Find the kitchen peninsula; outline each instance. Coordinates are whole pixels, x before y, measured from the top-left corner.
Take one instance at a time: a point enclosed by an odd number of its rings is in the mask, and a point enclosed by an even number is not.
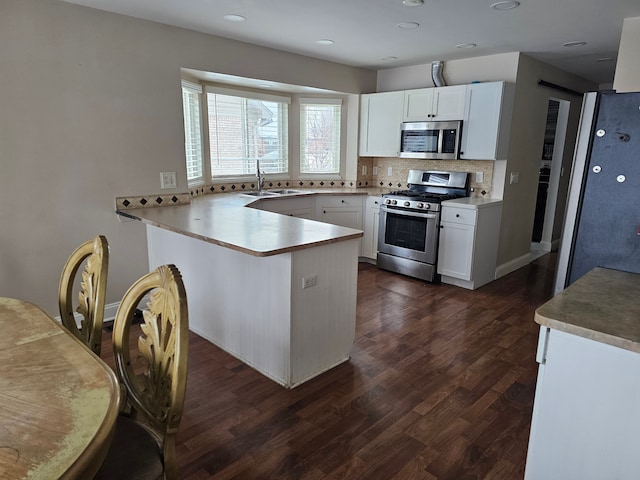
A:
[[[602,268],[595,268],[536,310],[535,321],[541,325],[537,357],[539,367],[525,476],[526,480],[582,479],[586,480],[639,478],[640,460],[637,451],[640,440],[640,304],[640,275]]]
[[[118,212],[122,216],[139,220],[146,224],[150,270],[164,263],[174,263],[183,275],[188,301],[190,329],[287,388],[292,388],[347,360],[355,335],[358,248],[363,231],[246,207],[257,199],[238,193],[198,196],[187,205],[132,209]],[[316,195],[310,191],[301,195]],[[322,195],[330,195],[328,188]]]

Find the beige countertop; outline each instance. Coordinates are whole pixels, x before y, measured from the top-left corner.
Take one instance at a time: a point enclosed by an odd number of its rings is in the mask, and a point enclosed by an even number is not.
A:
[[[191,204],[170,206],[130,209],[116,212],[121,216],[139,220],[146,224],[151,225],[256,256],[270,256],[325,244],[362,237],[363,231],[305,219],[297,218],[252,208],[244,208],[260,199],[268,202],[270,197],[250,197],[241,193],[226,193],[200,196],[192,199]],[[324,188],[316,190],[300,189],[302,195],[379,195],[389,190],[377,188]],[[282,195],[274,198],[291,198],[297,195]]]
[[[481,197],[463,197],[442,202],[444,205],[470,209],[477,209],[502,204],[503,201],[500,199],[496,199]]]
[[[535,321],[540,325],[618,347],[635,352],[640,353],[640,275],[603,268],[595,268],[536,310]]]

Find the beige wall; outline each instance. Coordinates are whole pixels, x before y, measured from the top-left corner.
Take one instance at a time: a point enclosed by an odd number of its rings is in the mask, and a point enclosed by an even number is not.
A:
[[[628,18],[624,20],[619,50],[613,87],[618,92],[633,92],[640,91],[640,57],[638,51],[640,44],[640,16],[633,18]]]
[[[488,82],[493,81],[501,81],[516,82],[519,53],[515,52],[460,60],[456,60],[444,62],[443,77],[447,85],[459,85],[468,84],[474,81]],[[420,65],[382,70],[378,71],[377,90],[379,92],[402,90],[434,86],[431,75],[431,63]]]
[[[583,96],[570,94],[538,85],[538,81],[542,80],[581,92],[597,90],[597,85],[524,55],[520,55],[517,78],[508,161],[506,167],[505,177],[503,213],[498,256],[498,265],[507,264],[527,256],[530,249],[539,171],[542,154],[549,97],[571,102],[563,162],[564,172],[561,182],[565,189],[569,178],[573,151]],[[519,173],[519,182],[515,184],[508,183],[511,173]],[[557,206],[558,211],[564,212],[564,194]]]
[[[375,72],[335,64],[68,4],[57,0],[1,0],[0,5],[0,63],[2,70],[0,94],[0,222],[0,295],[22,298],[36,303],[52,314],[57,314],[57,283],[63,264],[76,246],[97,234],[107,235],[111,248],[107,303],[119,301],[127,287],[147,270],[146,232],[139,222],[120,223],[114,214],[114,197],[119,196],[159,193],[159,171],[177,171],[179,192],[187,192],[184,162],[184,147],[180,85],[180,66],[354,93],[375,89]]]

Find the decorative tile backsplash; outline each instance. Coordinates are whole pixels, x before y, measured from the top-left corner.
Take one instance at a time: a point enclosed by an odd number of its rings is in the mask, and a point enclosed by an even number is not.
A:
[[[389,157],[360,157],[358,163],[358,182],[366,182],[373,187],[407,188],[408,171],[414,169],[425,170],[467,172],[471,173],[470,178],[470,186],[474,191],[471,196],[483,196],[481,192],[485,192],[484,196],[491,197],[494,162],[477,160],[426,160]],[[482,172],[483,182],[476,182],[476,172]],[[377,175],[373,175],[375,167]]]
[[[116,197],[116,210],[122,210],[138,208],[145,208],[162,206],[188,204],[190,201],[191,195],[188,193],[173,193],[169,194],[157,194],[138,196]]]
[[[485,196],[490,197],[491,193],[493,170],[493,161],[434,160],[421,160],[398,158],[373,158],[361,157],[358,161],[358,180],[278,180],[265,182],[265,189],[280,188],[354,188],[379,187],[395,189],[407,189],[407,180],[409,169],[416,169],[454,171],[471,172],[471,186],[474,190],[471,196],[481,196],[484,190]],[[169,194],[155,194],[138,196],[116,197],[116,210],[122,210],[184,204],[190,203],[191,198],[203,195],[257,190],[257,184],[249,182],[237,182],[206,185],[193,188],[187,193]],[[483,182],[476,182],[476,172],[483,172]],[[372,175],[375,167],[378,175]]]
[[[237,183],[224,183],[201,186],[191,189],[188,193],[170,194],[155,194],[139,196],[116,197],[116,209],[119,210],[186,204],[190,203],[191,198],[203,195],[234,192],[252,191],[257,189],[257,184],[246,182],[241,182]],[[265,189],[278,188],[347,188],[372,186],[368,180],[351,181],[343,180],[323,180],[281,180],[269,182],[265,182]]]

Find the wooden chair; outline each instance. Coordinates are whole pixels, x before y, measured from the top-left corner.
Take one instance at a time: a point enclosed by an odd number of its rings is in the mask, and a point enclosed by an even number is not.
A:
[[[107,240],[104,236],[99,235],[79,246],[68,259],[63,269],[59,285],[59,308],[62,324],[89,347],[96,355],[100,355],[109,257],[109,248]],[[74,309],[73,297],[76,274],[86,258],[86,263],[82,274],[78,296],[78,307]],[[78,328],[74,315],[74,310],[83,315],[80,328]]]
[[[113,349],[117,375],[124,391],[123,410],[131,410],[132,416],[121,414],[118,418],[114,440],[96,479],[178,479],[175,439],[182,416],[186,386],[188,338],[188,316],[186,294],[180,273],[174,265],[163,265],[135,282],[125,294],[116,314],[113,333]],[[135,312],[144,296],[150,292],[149,301],[143,312],[143,320],[140,326],[141,332],[136,343],[129,339]]]

